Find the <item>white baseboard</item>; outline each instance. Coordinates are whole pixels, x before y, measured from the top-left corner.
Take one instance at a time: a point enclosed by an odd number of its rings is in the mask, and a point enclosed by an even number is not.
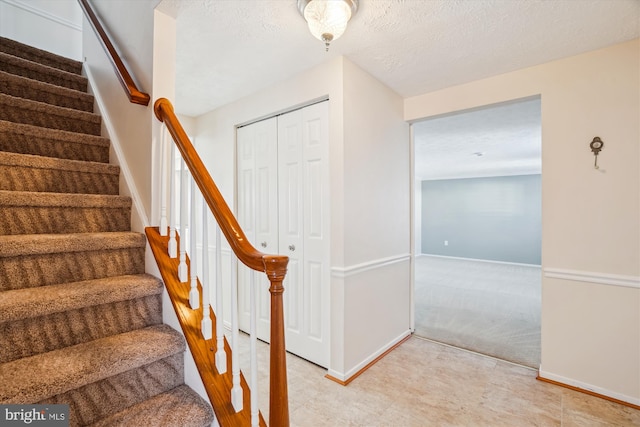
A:
[[[357,365],[345,373],[339,372],[332,369],[328,369],[328,375],[340,381],[345,382],[354,376],[358,374],[371,363],[390,349],[402,341],[411,334],[409,329],[386,344],[362,361]]]
[[[85,63],[83,69],[89,81],[89,85],[91,89],[91,94],[93,95],[109,138],[124,180],[132,199],[132,203],[142,227],[148,227],[150,224],[149,220],[144,211],[143,205],[121,147],[121,143],[118,137],[113,124],[110,119],[104,102],[99,92],[95,90],[96,86],[94,77],[89,66]]]
[[[640,398],[629,396],[586,383],[544,371],[541,367],[539,371],[539,378],[545,379],[591,392],[614,399],[635,405],[640,407]]]

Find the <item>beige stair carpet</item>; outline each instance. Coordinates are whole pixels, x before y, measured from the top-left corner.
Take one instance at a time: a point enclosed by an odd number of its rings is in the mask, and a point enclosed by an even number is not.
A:
[[[184,384],[184,337],[162,322],[162,283],[144,271],[145,236],[131,231],[131,199],[119,195],[119,167],[109,164],[109,141],[101,136],[101,117],[93,112],[93,97],[87,93],[87,79],[81,75],[82,64],[0,37],[0,404],[69,404],[71,425],[125,426],[136,425],[205,427],[213,422],[212,406]]]

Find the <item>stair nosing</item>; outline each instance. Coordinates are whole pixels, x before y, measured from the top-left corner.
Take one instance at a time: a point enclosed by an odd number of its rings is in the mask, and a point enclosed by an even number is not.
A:
[[[81,61],[70,58],[44,50],[6,37],[0,37],[0,46],[5,45],[13,45],[23,51],[28,51],[32,53],[36,56],[47,58],[55,62],[65,63],[70,66],[81,69],[83,64]],[[0,48],[0,52],[13,56],[16,56],[4,51]],[[18,56],[20,58],[28,60],[29,59],[23,58]]]
[[[147,327],[35,355],[0,364],[0,383],[4,385],[0,390],[0,404],[35,402],[96,382],[127,371],[135,369],[184,351],[186,347],[182,335],[167,325],[162,324]],[[145,351],[140,351],[140,342],[145,343]]]
[[[144,248],[146,244],[146,239],[143,233],[127,231],[117,232],[75,233],[47,234],[32,234],[4,235],[0,236],[0,259],[21,256],[39,255],[61,253],[70,253],[133,248]]]
[[[64,171],[82,172],[115,175],[119,175],[120,171],[119,166],[106,163],[80,160],[75,160],[60,158],[41,156],[30,154],[25,154],[2,151],[0,151],[0,165],[7,166],[17,166],[38,169],[47,169]]]
[[[95,124],[101,124],[101,117],[98,113],[84,111],[66,107],[63,107],[47,103],[26,98],[18,97],[2,93],[0,93],[0,104],[4,104],[5,102],[17,104],[16,108],[22,108],[42,114],[46,114],[54,116],[63,117],[75,120],[79,120]],[[47,111],[38,111],[40,110],[49,110]]]
[[[63,80],[67,80],[86,85],[88,81],[87,77],[61,69],[27,59],[4,52],[0,51],[0,61],[2,61],[3,57],[11,62],[12,59],[20,63],[22,68],[29,69],[33,71],[46,73],[58,77]]]
[[[81,208],[106,208],[113,209],[130,208],[132,204],[132,200],[129,196],[94,194],[63,193],[0,190],[0,207],[19,207],[23,206],[28,207],[58,207]]]
[[[75,97],[84,98],[83,101],[93,103],[94,99],[93,95],[86,92],[71,88],[60,86],[19,75],[0,70],[0,76],[8,80],[14,79],[18,81],[13,83],[23,86],[35,87],[37,90],[57,95],[68,97]],[[55,104],[45,103],[49,105],[57,105]],[[82,112],[86,110],[78,110]],[[25,99],[32,99],[30,98],[22,98]]]
[[[51,136],[44,136],[45,138],[66,143],[92,145],[106,147],[110,147],[110,142],[108,138],[101,136],[81,133],[59,129],[47,128],[35,125],[14,122],[6,120],[0,120],[0,135],[3,130],[11,132],[14,129],[16,134],[24,135],[32,137],[37,137],[39,133],[51,134]],[[71,139],[61,138],[66,137]]]
[[[161,281],[153,276],[146,274],[117,276],[42,286],[43,287],[14,289],[0,292],[0,323],[10,322],[18,320],[43,316],[51,314],[122,301],[130,300],[162,293],[163,286]]]

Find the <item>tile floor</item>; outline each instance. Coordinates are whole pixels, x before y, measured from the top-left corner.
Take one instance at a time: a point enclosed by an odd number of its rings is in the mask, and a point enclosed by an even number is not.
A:
[[[535,370],[415,337],[413,336],[345,387],[324,378],[325,370],[295,356],[288,355],[290,418],[292,426],[314,427],[329,426],[396,426],[400,427],[451,426],[511,426],[640,426],[640,411],[601,399],[536,380]],[[260,407],[268,421],[268,345],[259,342]]]

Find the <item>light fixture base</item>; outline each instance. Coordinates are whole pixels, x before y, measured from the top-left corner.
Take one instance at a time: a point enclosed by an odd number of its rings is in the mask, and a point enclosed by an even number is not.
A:
[[[358,0],[341,0],[345,3],[351,8],[351,15],[353,18],[353,16],[356,12],[358,8]],[[304,17],[304,11],[306,7],[312,0],[297,0],[297,6],[300,14]]]

